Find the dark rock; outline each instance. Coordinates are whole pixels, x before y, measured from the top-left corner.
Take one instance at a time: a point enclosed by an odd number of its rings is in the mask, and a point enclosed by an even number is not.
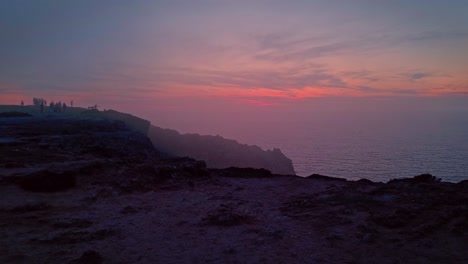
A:
[[[396,211],[371,217],[371,220],[378,225],[383,226],[390,229],[398,228],[402,228],[412,224],[415,219],[416,214],[412,211],[404,209],[397,209]]]
[[[453,226],[451,232],[452,230],[452,233],[462,236],[468,234],[468,212],[467,212],[464,217],[460,218]]]
[[[318,174],[313,174],[305,178],[316,179],[327,181],[337,181],[346,182],[347,180],[342,178],[338,178],[327,176],[322,175]]]
[[[85,219],[72,219],[70,220],[60,221],[53,224],[53,227],[58,228],[87,228],[92,226],[93,224],[94,223],[90,221]]]
[[[15,168],[21,168],[25,167],[25,164],[24,163],[16,162],[5,162],[7,163],[3,164],[3,167],[6,168],[10,169]]]
[[[76,259],[77,260],[70,261],[70,264],[99,264],[103,263],[104,260],[102,256],[97,252],[93,250],[89,250],[85,252],[84,252],[80,258]]]
[[[439,182],[442,180],[430,174],[420,174],[422,175],[415,176],[413,179],[414,182],[422,183],[426,183]]]
[[[136,192],[144,192],[152,190],[155,187],[165,182],[170,179],[196,179],[205,178],[210,175],[208,170],[207,170],[203,161],[198,161],[188,158],[172,158],[170,159],[164,159],[157,162],[151,162],[151,161],[138,165],[134,165],[124,172],[124,176],[120,178],[117,186],[120,192],[126,194]],[[112,182],[112,179],[107,180]]]
[[[209,176],[209,172],[204,161],[197,160],[187,157],[178,157],[174,158],[166,158],[161,160],[165,163],[164,167],[170,171],[172,177],[197,178],[201,178]]]
[[[390,184],[407,183],[411,184],[428,183],[434,183],[441,182],[441,179],[438,178],[430,174],[423,174],[410,178],[405,178],[397,179],[393,179],[388,182]]]
[[[4,176],[0,175],[0,185],[8,185],[15,184],[19,181],[19,177],[13,176]]]
[[[17,111],[10,111],[8,112],[4,112],[0,113],[0,118],[4,117],[4,118],[21,117],[29,117],[33,116],[31,114]]]
[[[284,202],[280,210],[283,214],[288,216],[290,217],[294,217],[303,216],[305,212],[311,211],[316,209],[323,205],[323,203],[312,196],[296,196],[298,197],[293,197],[289,199],[289,201]]]
[[[125,113],[120,112],[113,110],[106,110],[102,111],[96,110],[86,110],[81,113],[82,116],[98,118],[101,118],[107,120],[120,121],[126,125],[129,128],[134,131],[136,131],[146,135],[150,126],[150,122],[141,118]]]
[[[233,208],[227,207],[223,207],[219,209],[212,212],[206,217],[201,220],[201,225],[205,225],[222,226],[226,227],[252,223],[253,219],[251,216],[236,212],[235,212]]]
[[[464,181],[460,181],[459,183],[456,184],[461,187],[466,187],[464,188],[468,187],[468,180],[462,180]]]
[[[85,243],[92,242],[96,240],[103,240],[110,236],[111,236],[117,233],[113,230],[109,229],[103,229],[95,231],[70,231],[59,234],[48,238],[32,239],[31,242],[35,242],[43,244],[58,244],[56,245],[65,244],[70,244]]]
[[[32,204],[28,204],[20,206],[15,207],[9,210],[10,212],[15,213],[23,213],[39,211],[45,211],[50,209],[52,207],[48,204],[44,203],[36,203]]]
[[[367,185],[371,185],[375,183],[374,182],[368,179],[361,179],[357,181],[356,182],[356,183],[361,184]]]
[[[136,208],[132,206],[127,206],[123,208],[120,212],[125,215],[134,214],[138,212],[139,210]]]
[[[33,164],[41,164],[58,163],[83,159],[89,160],[106,158],[119,159],[143,159],[152,158],[156,159],[159,155],[148,138],[144,134],[130,130],[123,122],[110,120],[87,120],[74,118],[54,117],[36,117],[31,119],[19,120],[2,120],[2,128],[0,132],[0,155],[1,159],[0,166],[7,164],[11,167],[27,167]]]
[[[195,160],[191,158],[187,157],[179,157],[177,158],[165,158],[161,160],[164,164],[163,168],[166,174],[170,174],[171,177],[196,178],[203,178],[209,176],[210,174],[209,170],[208,170],[204,161]]]
[[[229,168],[217,170],[212,170],[214,171],[219,175],[221,175],[226,177],[241,178],[265,178],[272,177],[272,173],[269,171],[265,169],[246,168],[230,167]]]
[[[76,176],[74,172],[70,171],[63,172],[59,173],[46,170],[43,170],[23,177],[19,182],[19,186],[23,189],[27,191],[36,192],[56,192],[63,191],[67,190],[76,186]]]

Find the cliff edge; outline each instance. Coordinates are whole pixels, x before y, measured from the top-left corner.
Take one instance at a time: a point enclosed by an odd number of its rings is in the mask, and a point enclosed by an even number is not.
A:
[[[226,139],[219,136],[209,136],[194,134],[181,134],[174,130],[168,129],[163,129],[153,125],[149,121],[133,115],[113,110],[106,110],[102,111],[95,109],[88,109],[77,107],[69,107],[66,111],[58,113],[51,112],[48,108],[42,113],[38,107],[30,106],[0,106],[0,111],[8,111],[2,113],[10,115],[15,115],[15,113],[30,115],[39,118],[55,118],[83,120],[106,121],[112,122],[116,121],[124,123],[130,130],[141,133],[148,136],[157,150],[167,156],[174,157],[188,157],[206,162],[207,166],[211,168],[224,168],[233,167],[266,169],[275,174],[290,175],[295,175],[292,161],[282,153],[280,149],[266,150],[262,150],[259,146],[241,144],[234,140]]]
[[[213,136],[194,134],[183,134],[171,129],[165,129],[151,125],[148,132],[148,136],[157,150],[172,156],[187,156],[196,159],[205,161],[208,167],[213,168],[224,168],[233,167],[266,169],[275,174],[290,175],[295,175],[292,161],[283,154],[280,150],[276,148],[272,150],[262,150],[259,146],[251,145],[241,144],[235,140],[227,139],[220,136]]]

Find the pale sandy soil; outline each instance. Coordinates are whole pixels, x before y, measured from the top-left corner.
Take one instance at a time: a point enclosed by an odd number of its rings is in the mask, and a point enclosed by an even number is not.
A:
[[[380,185],[360,186],[356,187],[347,182],[312,180],[293,177],[280,177],[253,179],[216,177],[188,181],[183,179],[165,182],[149,192],[124,194],[109,186],[95,186],[48,194],[26,192],[15,186],[2,186],[0,190],[4,197],[1,201],[1,255],[5,263],[63,263],[80,257],[82,253],[88,250],[98,251],[106,263],[384,263],[462,263],[467,259],[466,212],[453,213],[457,210],[466,210],[466,205],[456,204],[442,213],[439,208],[417,202],[400,204],[395,200],[406,200],[411,193],[379,194]],[[351,201],[362,196],[362,201]],[[398,210],[403,210],[400,217]]]

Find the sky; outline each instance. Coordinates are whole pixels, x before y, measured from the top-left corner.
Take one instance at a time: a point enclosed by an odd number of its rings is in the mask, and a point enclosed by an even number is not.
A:
[[[418,109],[425,111],[468,110],[468,0],[342,0],[289,1],[269,0],[166,0],[99,0],[62,1],[58,0],[2,0],[0,4],[0,104],[18,104],[22,99],[28,104],[35,97],[67,102],[74,101],[76,106],[100,105],[100,109],[114,109],[139,115],[165,127],[173,127],[188,132],[206,131],[196,125],[199,119],[207,125],[228,120],[232,122],[243,119],[258,120],[281,116],[287,118],[296,113],[301,113],[297,118],[320,111],[345,111],[357,110],[369,112],[379,109],[402,111]]]

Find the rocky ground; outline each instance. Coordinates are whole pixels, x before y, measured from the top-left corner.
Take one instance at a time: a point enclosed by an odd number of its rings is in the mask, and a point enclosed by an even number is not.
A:
[[[305,178],[290,176],[273,175],[266,170],[233,168],[227,169],[207,169],[204,163],[186,158],[161,158],[146,137],[129,129],[121,122],[49,117],[0,118],[0,242],[0,263],[468,263],[468,181],[457,183],[444,183],[429,175],[383,183],[375,183],[365,180],[353,182],[316,175]]]

